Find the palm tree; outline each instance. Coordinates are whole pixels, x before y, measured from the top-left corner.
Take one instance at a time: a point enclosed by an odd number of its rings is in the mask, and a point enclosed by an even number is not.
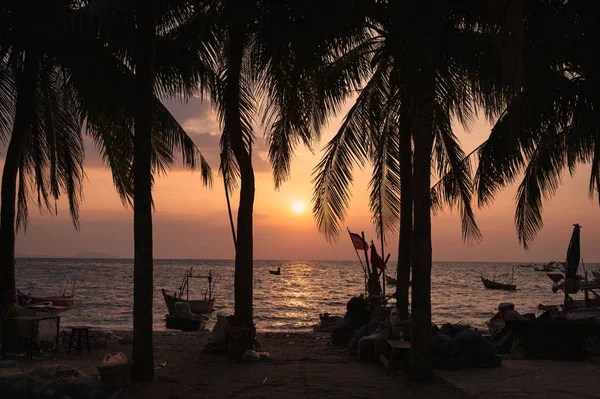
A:
[[[152,173],[151,161],[152,117],[154,105],[154,70],[156,38],[156,5],[154,0],[146,1],[136,0],[136,24],[135,73],[134,160],[133,164],[134,186],[134,313],[133,377],[139,381],[149,381],[154,379],[154,369],[152,335],[153,271],[152,222]]]
[[[496,193],[522,176],[516,197],[515,223],[519,242],[527,249],[543,225],[543,204],[552,197],[560,185],[563,171],[567,170],[572,174],[578,164],[591,163],[592,167],[590,178],[589,193],[591,197],[598,195],[600,168],[600,150],[598,144],[598,124],[597,69],[599,65],[595,55],[598,50],[597,42],[591,39],[598,27],[592,9],[584,2],[535,2],[526,9],[525,22],[526,39],[523,54],[525,67],[522,90],[507,107],[492,129],[489,138],[478,151],[479,163],[475,178],[479,203],[484,206],[492,202]],[[554,26],[550,31],[546,26]]]
[[[255,188],[251,154],[254,134],[253,123],[260,115],[269,147],[269,158],[274,170],[275,187],[279,187],[289,175],[294,148],[299,144],[310,146],[319,136],[319,129],[324,122],[328,111],[341,105],[328,93],[345,90],[337,83],[317,85],[320,69],[329,55],[329,44],[336,38],[343,41],[339,21],[327,29],[324,20],[326,14],[340,5],[336,3],[263,1],[237,2],[227,0],[218,5],[222,28],[220,34],[222,47],[217,65],[219,79],[212,95],[213,102],[218,109],[223,128],[221,173],[226,174],[225,181],[230,183],[229,190],[234,189],[238,176],[240,195],[236,234],[235,281],[235,323],[246,328],[253,328],[252,282],[253,278],[253,209]],[[344,22],[347,26],[345,32],[352,32],[357,16]],[[346,7],[352,7],[352,3],[344,3]]]
[[[441,209],[444,205],[458,205],[461,210],[463,238],[479,238],[480,234],[475,223],[471,202],[472,189],[469,158],[462,152],[451,129],[451,120],[454,116],[467,127],[479,106],[491,117],[496,115],[505,101],[506,91],[501,80],[503,47],[500,42],[502,30],[496,20],[489,21],[486,12],[475,3],[439,2],[412,7],[402,3],[373,3],[369,28],[375,36],[339,57],[344,65],[349,58],[367,57],[374,68],[337,134],[327,146],[325,156],[316,169],[314,208],[319,229],[331,238],[336,235],[350,198],[349,186],[353,163],[363,164],[370,159],[374,164],[374,178],[385,182],[371,187],[388,187],[386,196],[372,195],[370,199],[387,198],[389,210],[399,209],[405,220],[402,224],[400,238],[400,259],[406,262],[399,270],[399,277],[404,286],[400,291],[399,305],[403,307],[408,303],[408,264],[410,257],[410,233],[401,233],[411,230],[411,215],[414,211],[414,239],[412,243],[413,286],[412,295],[412,328],[413,344],[411,367],[416,376],[430,378],[432,365],[430,345],[431,335],[430,277],[431,269],[431,209]],[[380,136],[395,135],[400,145],[390,144],[394,155],[368,150],[381,142]],[[400,175],[399,186],[412,188],[401,193],[406,197],[399,202],[393,164]],[[429,185],[432,166],[442,180],[434,186]],[[414,145],[414,167],[411,172],[411,138]],[[392,211],[387,214],[395,219],[396,213]]]
[[[107,49],[107,42],[114,46],[115,40],[105,41],[98,40],[98,7],[104,4],[100,1],[82,5],[76,2],[48,3],[35,13],[18,2],[3,5],[2,16],[11,15],[7,20],[3,19],[0,34],[0,117],[1,139],[11,138],[6,158],[3,178],[2,225],[2,239],[0,243],[3,299],[3,305],[15,302],[14,262],[15,196],[18,210],[16,216],[17,227],[25,227],[27,220],[27,204],[30,191],[37,191],[39,207],[53,210],[52,200],[57,199],[63,191],[67,193],[72,217],[77,229],[83,167],[82,125],[85,121],[86,131],[95,141],[104,159],[111,169],[115,185],[125,204],[131,204],[133,195],[132,162],[133,158],[132,131],[134,74],[117,55],[124,52]],[[175,162],[174,151],[179,147],[184,164],[191,169],[201,167],[203,182],[210,183],[210,169],[193,142],[155,96],[154,107],[152,153],[153,174],[164,172]],[[181,85],[195,83],[194,75],[185,79],[177,77],[187,75],[179,64],[188,64],[190,57],[172,37],[165,37],[161,39],[160,66],[160,92],[166,95],[177,92]],[[25,39],[34,33],[38,35],[33,42],[40,55],[36,66],[29,62],[29,79],[37,85],[31,101],[15,101],[19,96],[24,99],[26,84],[15,85],[24,74],[25,60],[29,58],[31,43]],[[19,116],[30,111],[34,114],[25,130],[14,113]],[[57,39],[51,39],[48,32],[60,32],[61,28],[63,32]],[[14,118],[13,129],[18,135],[7,132]],[[46,16],[58,14],[63,17],[49,20]],[[26,132],[26,140],[19,142],[21,132]],[[18,194],[16,189],[15,169],[18,174]],[[129,24],[116,21],[121,27]],[[30,78],[35,71],[37,79]]]

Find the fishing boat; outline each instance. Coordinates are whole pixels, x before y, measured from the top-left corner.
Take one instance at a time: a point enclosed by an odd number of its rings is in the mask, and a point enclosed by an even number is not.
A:
[[[481,275],[481,279],[483,284],[486,289],[497,289],[502,290],[515,291],[516,289],[516,284],[501,283],[486,279],[482,276]]]
[[[71,293],[67,295],[67,289],[71,283],[67,279],[62,295],[52,296],[36,296],[28,295],[28,307],[46,308],[50,308],[52,310],[67,310],[73,305],[74,301],[75,288],[76,280],[72,281]]]
[[[596,271],[592,271],[592,275],[596,278],[600,278],[600,270],[594,270]]]
[[[531,263],[525,264],[519,264],[519,267],[526,268],[535,268],[536,266],[536,264],[532,262]]]
[[[598,293],[600,290],[600,282],[596,281],[589,281],[584,277],[577,275],[580,259],[580,225],[574,223],[574,228],[567,252],[567,261],[564,276],[553,275],[549,274],[548,276],[554,283],[552,289],[554,293],[560,290],[564,292],[564,302],[562,306],[565,311],[567,320],[574,320],[588,318],[596,318],[600,317],[600,296]],[[569,295],[574,294],[582,291],[584,295],[584,300],[576,300]]]
[[[552,261],[547,264],[542,266],[535,266],[534,269],[536,271],[546,272],[550,272],[559,270],[559,271],[565,267],[565,263],[563,262],[556,262]]]
[[[193,275],[193,268],[190,268],[185,274],[182,282],[179,288],[179,292],[174,292],[173,295],[168,294],[165,289],[161,289],[169,314],[173,315],[175,311],[175,304],[178,302],[188,303],[192,312],[196,314],[208,314],[212,313],[216,299],[213,296],[214,283],[212,273],[210,270],[208,276],[197,275]],[[203,299],[189,299],[189,278],[196,278],[207,279],[208,283],[208,287],[205,291]],[[185,292],[185,300],[183,297]]]
[[[281,274],[281,270],[279,266],[277,269],[278,270],[269,270],[269,274],[274,275],[279,275]]]
[[[74,302],[74,296],[70,295],[63,295],[59,296],[51,296],[45,297],[29,296],[29,305],[43,304],[47,304],[49,303],[53,306],[60,306],[58,307],[68,308],[72,306]]]

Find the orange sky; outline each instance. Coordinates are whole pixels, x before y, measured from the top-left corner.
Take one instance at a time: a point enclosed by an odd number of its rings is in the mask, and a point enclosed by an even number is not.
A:
[[[461,242],[460,221],[457,212],[440,215],[433,218],[434,261],[546,261],[564,259],[573,222],[582,224],[582,257],[589,262],[600,259],[600,247],[594,244],[600,239],[600,212],[587,193],[589,167],[579,167],[573,180],[565,173],[560,191],[545,207],[545,226],[528,252],[519,247],[514,226],[514,187],[502,193],[491,207],[478,211],[478,222],[483,234],[483,241],[478,245],[470,246]],[[255,231],[255,258],[306,260],[354,259],[354,252],[347,236],[341,236],[338,245],[330,245],[318,233],[310,211],[312,194],[311,173],[321,156],[321,150],[313,154],[305,148],[298,149],[293,165],[291,178],[279,191],[275,191],[263,141],[259,139],[254,153],[256,174]],[[113,188],[110,173],[100,162],[91,144],[86,154],[87,164],[84,191],[85,198],[81,212],[81,232],[76,232],[73,228],[63,201],[59,205],[59,216],[40,215],[32,206],[30,225],[26,234],[20,233],[17,238],[17,253],[22,255],[71,256],[81,252],[103,252],[129,258],[133,256],[132,211],[123,207]],[[177,169],[157,180],[154,193],[156,209],[154,216],[155,258],[194,258],[231,259],[234,255],[222,185],[215,174],[215,186],[211,189],[201,187],[199,174]],[[167,105],[193,138],[216,171],[218,164],[218,151],[219,128],[212,110],[198,99],[193,99],[187,104],[171,102]],[[365,230],[369,239],[374,238],[367,206],[369,171],[357,172],[349,215],[345,224],[355,231]],[[483,141],[489,133],[489,126],[479,119],[469,135],[456,128],[466,153]],[[339,126],[340,118],[334,118],[325,131],[319,149],[323,147]],[[306,211],[300,214],[293,211],[292,205],[295,201],[306,205]],[[396,259],[396,245],[390,245],[392,259]]]

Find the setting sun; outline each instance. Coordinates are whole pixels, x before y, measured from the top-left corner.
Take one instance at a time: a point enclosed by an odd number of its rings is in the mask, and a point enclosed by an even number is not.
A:
[[[302,202],[298,201],[291,203],[291,209],[296,213],[300,214],[305,212],[306,208],[305,204]]]

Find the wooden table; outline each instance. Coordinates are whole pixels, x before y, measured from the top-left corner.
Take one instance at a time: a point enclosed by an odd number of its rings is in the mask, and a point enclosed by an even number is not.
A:
[[[388,350],[388,357],[384,354],[380,354],[380,361],[386,370],[387,375],[395,365],[394,360],[394,356],[399,355],[404,355],[409,354],[411,347],[411,343],[407,341],[395,340],[391,339],[387,341]]]
[[[20,316],[6,319],[2,321],[2,331],[1,335],[2,343],[2,357],[5,358],[7,352],[22,350],[28,351],[32,360],[33,352],[40,349],[37,345],[37,342],[40,337],[40,322],[52,320],[56,322],[56,334],[53,351],[54,356],[58,351],[58,346],[60,323],[60,316],[56,315],[46,315],[42,316]]]

